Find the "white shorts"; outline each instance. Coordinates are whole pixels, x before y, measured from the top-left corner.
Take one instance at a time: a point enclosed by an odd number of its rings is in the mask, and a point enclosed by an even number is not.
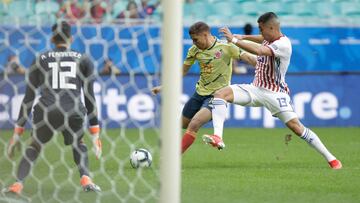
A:
[[[230,86],[233,91],[234,99],[233,104],[239,104],[244,106],[259,107],[264,107],[270,111],[273,116],[277,117],[285,123],[286,123],[292,119],[297,118],[297,114],[294,111],[291,100],[288,94],[281,92],[274,92],[265,88],[257,87],[251,84],[235,84]],[[244,105],[244,97],[251,97],[247,100],[250,101]]]

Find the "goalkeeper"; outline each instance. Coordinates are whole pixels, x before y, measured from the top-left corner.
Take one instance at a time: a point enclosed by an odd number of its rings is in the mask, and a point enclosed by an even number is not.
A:
[[[182,126],[186,131],[182,139],[181,152],[184,153],[192,144],[195,140],[197,133],[201,126],[211,120],[212,116],[211,112],[212,106],[208,103],[213,97],[214,92],[230,84],[232,71],[232,59],[240,59],[250,64],[256,64],[256,60],[249,53],[243,52],[237,47],[232,44],[225,41],[221,41],[211,34],[209,26],[203,22],[197,22],[190,27],[189,32],[194,45],[188,50],[186,58],[183,65],[183,75],[186,75],[192,65],[197,61],[199,62],[200,70],[200,77],[196,85],[196,91],[185,105],[182,112]],[[225,147],[224,143],[220,137],[218,139],[216,136],[214,142],[216,147],[220,150]],[[160,92],[162,86],[157,86],[152,89],[152,93],[156,94]]]
[[[38,56],[26,75],[27,83],[26,92],[21,107],[18,119],[15,127],[14,134],[9,143],[7,152],[9,157],[13,157],[15,148],[20,146],[19,142],[35,99],[36,89],[40,89],[41,97],[34,107],[33,114],[33,126],[31,142],[27,148],[23,157],[20,162],[16,178],[16,182],[3,191],[6,192],[21,194],[23,187],[23,182],[29,173],[44,144],[51,140],[56,130],[62,132],[65,145],[71,145],[74,159],[80,174],[80,183],[84,191],[101,191],[99,186],[95,185],[89,176],[87,148],[85,144],[82,140],[84,133],[83,125],[86,114],[89,120],[91,134],[97,159],[101,154],[101,142],[99,138],[99,133],[100,129],[97,117],[96,103],[93,90],[93,83],[95,79],[93,63],[85,56],[80,53],[69,49],[72,41],[70,25],[66,22],[60,22],[52,27],[52,42],[55,46],[54,49],[43,53]],[[81,101],[81,89],[83,89],[86,109]]]

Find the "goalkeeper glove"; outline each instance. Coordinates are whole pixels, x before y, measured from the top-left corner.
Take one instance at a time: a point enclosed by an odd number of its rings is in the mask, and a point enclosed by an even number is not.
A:
[[[22,135],[24,131],[24,127],[23,127],[16,125],[14,129],[14,131],[13,135],[10,139],[7,149],[7,154],[9,158],[12,158],[14,155],[15,148],[17,148],[19,152],[21,148],[20,141],[20,136]]]
[[[99,137],[100,129],[99,125],[94,125],[96,126],[90,126],[89,130],[90,132],[93,145],[93,150],[95,154],[97,159],[99,159],[101,157],[102,151],[102,145],[101,141]]]

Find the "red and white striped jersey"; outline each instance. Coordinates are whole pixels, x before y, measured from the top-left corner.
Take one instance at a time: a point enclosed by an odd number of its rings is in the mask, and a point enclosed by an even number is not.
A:
[[[269,47],[273,54],[272,56],[257,56],[257,61],[255,73],[255,77],[253,83],[254,86],[265,88],[275,92],[283,92],[289,94],[290,91],[285,81],[285,75],[289,65],[292,52],[291,42],[286,36],[282,36],[276,40],[271,43],[265,40],[263,41],[262,45]]]

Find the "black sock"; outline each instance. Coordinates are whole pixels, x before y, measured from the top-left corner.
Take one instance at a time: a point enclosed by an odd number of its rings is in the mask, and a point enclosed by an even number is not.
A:
[[[34,162],[37,158],[40,150],[38,150],[34,147],[30,145],[26,150],[25,154],[20,162],[17,175],[17,180],[18,182],[22,182],[29,173],[34,163]]]
[[[73,146],[73,155],[74,161],[78,167],[79,172],[81,177],[84,175],[89,176],[88,165],[88,159],[87,148],[85,144],[81,142],[76,146]]]

